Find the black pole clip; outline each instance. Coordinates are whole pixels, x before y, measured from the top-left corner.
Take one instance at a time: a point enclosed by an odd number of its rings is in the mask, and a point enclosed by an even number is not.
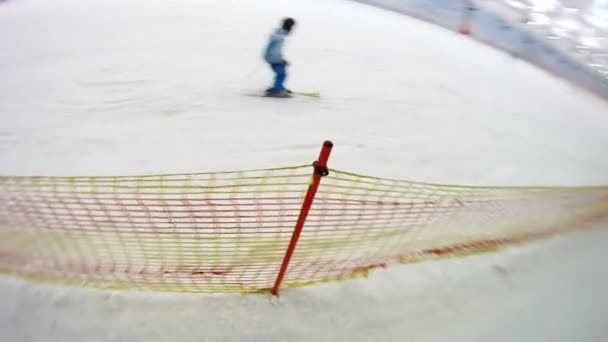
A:
[[[318,161],[315,161],[313,164],[315,174],[320,175],[318,176],[324,177],[329,175],[329,169],[325,166],[326,167],[321,167],[318,165]]]

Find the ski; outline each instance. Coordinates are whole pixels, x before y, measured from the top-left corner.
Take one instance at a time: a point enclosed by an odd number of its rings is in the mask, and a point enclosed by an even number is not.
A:
[[[320,93],[318,92],[309,92],[293,91],[292,94],[295,95],[311,97],[320,97]]]
[[[263,92],[258,92],[246,93],[245,95],[249,96],[260,97],[274,98],[281,99],[285,99],[297,97],[302,97],[319,98],[321,93],[312,91],[307,92],[303,91],[293,91],[289,94],[287,94],[283,96],[275,96],[269,95],[262,91]]]

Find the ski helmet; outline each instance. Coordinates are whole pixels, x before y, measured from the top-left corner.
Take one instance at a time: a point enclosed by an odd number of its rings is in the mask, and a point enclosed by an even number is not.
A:
[[[281,27],[283,27],[281,28],[287,32],[290,32],[292,28],[295,24],[295,20],[292,18],[287,18],[283,19]]]

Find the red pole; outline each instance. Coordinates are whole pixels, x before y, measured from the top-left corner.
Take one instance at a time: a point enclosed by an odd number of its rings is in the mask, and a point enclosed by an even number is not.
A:
[[[468,1],[464,5],[461,20],[461,24],[459,30],[460,33],[465,35],[469,35],[473,32],[471,32],[472,26],[472,18],[473,14],[476,9],[474,4],[472,2]]]
[[[278,296],[279,290],[300,236],[307,217],[312,205],[322,177],[327,176],[328,175],[327,162],[334,144],[330,141],[325,141],[321,150],[318,160],[314,164],[314,169],[313,176],[306,195],[292,236],[278,274],[271,292],[273,295]]]

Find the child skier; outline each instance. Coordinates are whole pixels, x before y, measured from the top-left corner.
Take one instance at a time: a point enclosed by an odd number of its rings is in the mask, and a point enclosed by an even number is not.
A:
[[[295,24],[295,20],[291,18],[284,18],[280,27],[273,32],[270,37],[264,53],[264,60],[268,63],[275,74],[275,78],[273,86],[265,91],[267,96],[286,97],[290,96],[291,91],[284,87],[284,83],[287,76],[287,72],[286,70],[289,63],[284,59],[282,50],[285,38],[291,31]]]

